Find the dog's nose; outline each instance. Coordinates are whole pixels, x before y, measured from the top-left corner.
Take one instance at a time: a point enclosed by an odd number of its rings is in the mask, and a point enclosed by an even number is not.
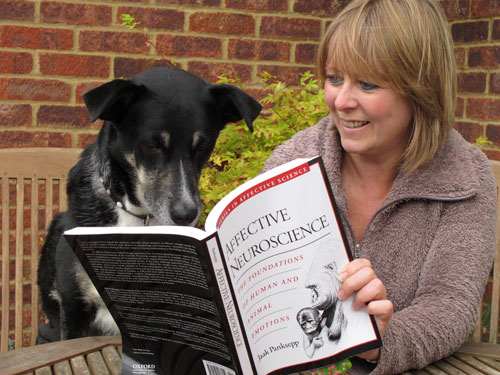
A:
[[[194,220],[198,217],[198,208],[194,205],[185,203],[187,202],[178,201],[174,205],[171,212],[171,217],[176,225],[193,225]]]

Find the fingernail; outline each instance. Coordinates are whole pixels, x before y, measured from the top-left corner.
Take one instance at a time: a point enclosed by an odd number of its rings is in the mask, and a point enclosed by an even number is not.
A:
[[[346,296],[346,294],[341,288],[338,293],[338,298],[342,300],[344,300]]]
[[[344,282],[347,277],[347,273],[345,272],[341,272],[339,275],[339,280],[342,282]]]

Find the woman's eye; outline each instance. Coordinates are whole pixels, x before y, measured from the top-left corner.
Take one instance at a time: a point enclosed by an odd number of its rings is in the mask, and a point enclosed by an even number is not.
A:
[[[328,77],[328,81],[329,80],[331,84],[335,85],[340,84],[342,80],[338,77],[333,75],[329,75]]]
[[[376,85],[368,82],[361,81],[360,84],[360,85],[363,90],[370,91],[378,88],[380,87]]]

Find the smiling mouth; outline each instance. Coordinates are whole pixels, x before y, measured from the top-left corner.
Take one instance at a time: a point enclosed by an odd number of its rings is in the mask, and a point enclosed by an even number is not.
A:
[[[348,128],[355,129],[353,128],[358,128],[366,125],[369,124],[369,121],[350,121],[342,120],[343,125]]]

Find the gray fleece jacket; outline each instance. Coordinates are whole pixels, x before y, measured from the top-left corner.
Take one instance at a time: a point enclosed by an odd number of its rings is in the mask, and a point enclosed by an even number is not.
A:
[[[452,131],[447,141],[432,160],[409,176],[400,173],[394,182],[389,196],[370,222],[360,244],[360,256],[370,260],[377,275],[384,283],[395,311],[386,329],[379,361],[372,374],[395,374],[414,368],[421,368],[452,353],[467,339],[477,320],[478,308],[493,261],[496,235],[496,185],[487,159],[481,151],[464,140],[457,131]],[[298,133],[290,140],[277,147],[264,166],[266,170],[296,158],[322,155],[335,198],[338,204],[351,248],[356,245],[348,217],[348,203],[340,182],[340,170],[342,154],[339,136],[327,117],[314,126]]]

